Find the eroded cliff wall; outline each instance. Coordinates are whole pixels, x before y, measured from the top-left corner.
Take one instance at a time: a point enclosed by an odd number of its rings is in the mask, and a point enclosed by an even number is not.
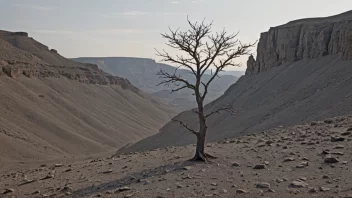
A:
[[[352,60],[352,11],[343,14],[325,18],[305,19],[291,22],[281,26],[270,28],[270,30],[261,34],[257,50],[257,55],[256,60],[251,56],[248,61],[246,75],[254,74],[268,70],[273,67],[283,64],[305,59],[310,59],[317,58],[329,55],[339,55],[344,60]]]

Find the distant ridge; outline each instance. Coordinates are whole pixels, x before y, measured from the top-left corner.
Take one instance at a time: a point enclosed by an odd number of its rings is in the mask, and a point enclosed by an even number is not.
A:
[[[132,84],[141,90],[152,94],[164,100],[170,104],[177,107],[188,109],[192,108],[196,106],[192,93],[186,90],[176,93],[170,94],[170,90],[175,87],[171,86],[169,87],[157,86],[160,81],[156,75],[157,72],[161,69],[170,73],[174,72],[176,68],[167,64],[159,63],[152,59],[141,58],[115,57],[83,57],[81,58],[74,58],[72,60],[84,63],[96,64],[101,69],[109,73],[123,77],[130,80]],[[229,75],[227,74],[233,74],[224,72],[221,78],[215,79],[214,84],[210,87],[208,100],[206,102],[212,101],[221,96],[228,87],[237,81],[237,80],[242,73],[232,73],[239,75],[239,76]],[[194,81],[194,77],[190,74],[188,70],[180,69],[178,71],[180,75],[190,81]],[[204,76],[205,80],[210,78],[209,73]]]

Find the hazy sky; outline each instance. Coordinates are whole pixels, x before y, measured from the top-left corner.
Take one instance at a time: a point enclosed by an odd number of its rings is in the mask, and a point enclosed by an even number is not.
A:
[[[226,0],[94,0],[0,0],[0,29],[12,31],[25,31],[37,40],[59,51],[59,53],[67,57],[92,56],[119,56],[156,58],[154,48],[164,49],[164,42],[159,33],[166,31],[169,26],[173,28],[186,27],[186,20],[187,14],[191,20],[200,20],[204,17],[210,21],[214,19],[214,29],[225,28],[232,33],[240,30],[239,38],[245,42],[258,40],[260,32],[266,31],[271,27],[285,23],[292,20],[309,17],[320,17],[338,14],[352,8],[352,0]],[[244,66],[240,70],[245,70]]]

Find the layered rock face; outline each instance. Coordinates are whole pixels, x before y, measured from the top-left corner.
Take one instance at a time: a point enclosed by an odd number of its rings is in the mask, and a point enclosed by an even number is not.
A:
[[[310,59],[317,58],[329,55],[339,55],[344,60],[352,60],[352,11],[338,15],[324,18],[297,20],[281,26],[270,28],[270,30],[261,34],[257,50],[257,56],[256,60],[251,56],[248,61],[246,75],[254,74],[268,70],[273,67],[292,62],[304,59]]]
[[[37,77],[41,78],[50,77],[61,78],[59,77],[64,76],[71,80],[75,80],[87,84],[112,85],[118,85],[125,89],[131,90],[136,93],[140,90],[134,86],[125,78],[111,75],[99,69],[97,65],[85,63],[80,63],[73,61],[67,59],[58,54],[57,50],[53,49],[49,50],[49,48],[29,37],[27,33],[23,32],[14,32],[0,31],[0,75],[8,75],[9,77],[16,78],[20,75],[24,75],[30,78],[33,77]]]

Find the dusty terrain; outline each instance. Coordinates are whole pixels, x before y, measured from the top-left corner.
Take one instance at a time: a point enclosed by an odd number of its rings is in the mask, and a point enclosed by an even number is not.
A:
[[[138,153],[119,155],[104,154],[100,156],[93,156],[88,159],[64,159],[59,161],[45,162],[30,164],[25,162],[2,165],[0,175],[0,189],[3,190],[1,197],[188,197],[323,197],[352,197],[352,174],[351,170],[352,140],[352,116],[348,117],[341,117],[284,128],[280,127],[253,135],[211,143],[207,143],[207,152],[219,158],[207,163],[198,163],[186,161],[193,155],[194,146],[171,147]]]

